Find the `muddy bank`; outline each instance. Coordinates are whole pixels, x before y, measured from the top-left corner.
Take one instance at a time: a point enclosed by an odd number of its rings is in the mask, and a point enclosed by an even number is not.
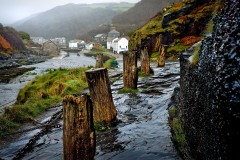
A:
[[[0,83],[9,83],[11,79],[16,78],[18,76],[23,74],[27,72],[35,69],[34,67],[28,68],[22,68],[14,67],[8,68],[10,67],[4,67],[6,68],[1,68],[0,71]]]

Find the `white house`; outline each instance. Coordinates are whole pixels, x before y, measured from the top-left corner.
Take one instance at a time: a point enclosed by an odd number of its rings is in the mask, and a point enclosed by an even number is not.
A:
[[[89,43],[85,45],[85,49],[90,50],[92,49],[94,45],[92,44],[94,43]]]
[[[115,38],[112,42],[113,53],[118,53],[118,55],[121,51],[122,52],[128,51],[128,39],[123,37],[119,38]]]
[[[69,42],[69,48],[71,49],[75,49],[84,48],[85,44],[86,43],[82,40],[72,40],[70,41]]]
[[[44,44],[47,40],[45,38],[41,37],[31,37],[31,40],[35,43],[37,43],[43,45],[43,42]]]
[[[107,49],[111,49],[112,47],[112,42],[114,39],[119,37],[120,36],[120,32],[116,31],[114,27],[108,34],[107,41]]]

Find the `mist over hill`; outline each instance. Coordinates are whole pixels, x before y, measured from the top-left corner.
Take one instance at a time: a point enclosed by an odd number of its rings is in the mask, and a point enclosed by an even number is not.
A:
[[[173,3],[181,1],[179,0],[141,0],[141,1],[137,3],[131,8],[127,10],[126,11],[116,15],[112,18],[112,24],[116,27],[119,32],[120,30],[121,35],[127,35],[134,30],[138,28],[147,22],[147,21],[158,13],[162,11],[162,8]],[[103,25],[99,26],[95,26],[97,27],[78,37],[85,39],[90,39],[95,35],[98,33],[107,33],[109,30],[110,26],[106,25]]]
[[[113,24],[131,24],[136,26],[137,27],[140,25],[142,25],[148,21],[148,20],[159,12],[162,11],[162,8],[175,2],[181,1],[179,0],[142,0],[136,4],[133,8],[131,8],[127,11],[122,13],[115,16],[114,16],[112,20]]]
[[[61,37],[65,37],[69,40],[77,37],[93,29],[102,24],[112,23],[111,22],[112,17],[128,9],[135,4],[129,3],[106,3],[104,4],[91,4],[93,5],[85,4],[70,4],[59,6],[45,12],[37,14],[18,22],[13,25],[16,29],[24,31],[28,33],[32,36],[41,36],[47,38]]]

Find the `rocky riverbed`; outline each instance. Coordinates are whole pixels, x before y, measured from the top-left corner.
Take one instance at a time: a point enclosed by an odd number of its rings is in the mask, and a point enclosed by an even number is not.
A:
[[[168,62],[165,68],[155,68],[156,64],[152,64],[155,74],[152,76],[139,79],[138,87],[139,89],[139,94],[117,94],[117,91],[123,87],[122,77],[111,86],[114,101],[118,114],[119,123],[108,131],[97,133],[97,150],[95,158],[99,160],[112,159],[128,159],[132,160],[139,159],[149,160],[170,159],[180,159],[172,144],[170,129],[168,125],[168,114],[167,110],[174,87],[178,84],[179,76],[179,62]],[[44,115],[36,119],[37,123],[29,124],[21,129],[26,131],[21,133],[11,143],[5,142],[4,148],[3,146],[4,142],[1,143],[0,156],[4,159],[9,159],[23,157],[23,159],[62,159],[63,155],[62,128],[62,124],[61,113],[62,105],[60,104],[55,106],[50,107],[48,112]],[[49,124],[48,121],[54,113],[56,118],[51,122],[51,127],[46,130],[46,124]],[[118,58],[119,65],[121,66],[122,60]],[[110,75],[114,74],[111,70]],[[30,128],[34,128],[30,131],[28,129]]]

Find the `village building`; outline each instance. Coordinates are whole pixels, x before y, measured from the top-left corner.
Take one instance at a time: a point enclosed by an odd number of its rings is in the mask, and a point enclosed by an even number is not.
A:
[[[90,50],[93,48],[94,44],[95,43],[89,43],[85,45],[85,49]]]
[[[116,53],[119,54],[120,52],[124,52],[128,51],[128,42],[129,40],[127,38],[123,37],[119,38],[115,38],[112,42],[113,53],[116,54]]]
[[[60,47],[62,48],[66,48],[67,44],[66,42],[66,38],[64,37],[56,37],[58,38],[49,39]]]
[[[113,48],[112,45],[113,40],[116,38],[120,37],[120,32],[116,31],[117,30],[113,27],[112,27],[110,32],[108,33],[107,42],[107,49],[109,49]]]
[[[95,42],[102,43],[102,42],[106,42],[107,36],[106,34],[97,34],[94,38]]]
[[[41,37],[30,37],[30,38],[33,42],[38,44],[43,45],[43,42],[44,44],[47,40],[45,38]]]
[[[45,42],[44,42],[42,46],[43,53],[44,52],[48,54],[46,55],[55,56],[59,55],[60,51],[59,47],[55,43],[50,40],[49,40]]]
[[[82,40],[71,40],[69,43],[69,48],[72,49],[81,49],[85,48],[85,42]]]

